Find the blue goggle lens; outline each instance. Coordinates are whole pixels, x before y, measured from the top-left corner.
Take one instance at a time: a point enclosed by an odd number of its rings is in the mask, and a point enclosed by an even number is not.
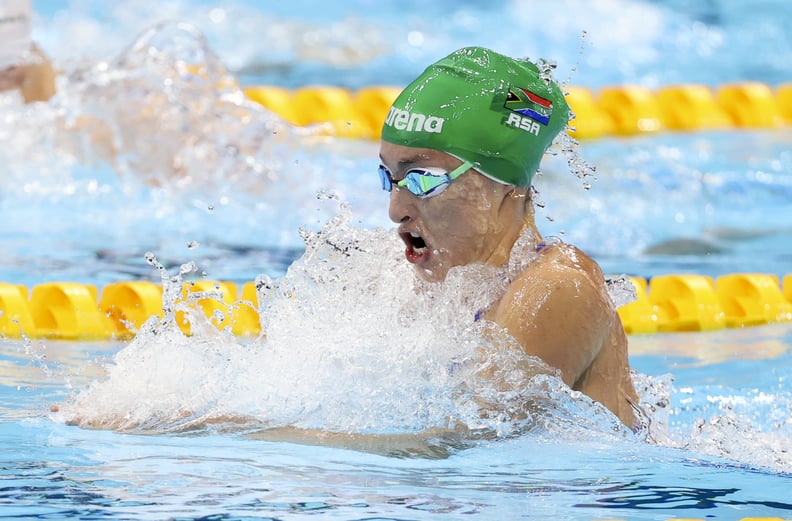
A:
[[[399,187],[405,188],[418,197],[424,198],[437,195],[442,192],[451,181],[455,179],[471,168],[475,166],[474,164],[466,161],[450,173],[440,168],[429,167],[427,168],[415,168],[406,172],[404,179],[399,181],[395,181],[388,170],[384,165],[380,165],[378,171],[381,181],[383,190],[390,192],[394,183]]]
[[[431,195],[436,195],[443,191],[451,181],[450,177],[445,173],[439,175],[423,170],[420,169],[408,171],[404,179],[396,184],[399,186],[407,188],[410,192],[420,197],[427,197]]]
[[[393,183],[395,182],[390,175],[389,171],[387,169],[384,165],[380,165],[378,169],[379,176],[381,181],[382,189],[388,192],[390,192],[392,188]]]

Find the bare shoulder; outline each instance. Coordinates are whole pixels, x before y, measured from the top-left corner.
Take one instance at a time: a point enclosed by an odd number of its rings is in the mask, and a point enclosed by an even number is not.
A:
[[[572,279],[588,279],[596,285],[604,284],[604,277],[598,264],[580,249],[570,244],[560,243],[545,247],[536,262],[530,264],[521,276],[530,276],[536,273],[549,277],[557,276],[572,277]]]
[[[608,307],[609,302],[605,280],[599,265],[591,258],[576,247],[566,244],[556,244],[548,247],[542,251],[537,260],[528,265],[524,271],[514,278],[504,298],[511,304],[530,304],[533,299],[540,299],[546,310],[548,305],[555,304],[562,305],[567,311],[579,307],[585,307],[604,305]]]
[[[564,244],[550,245],[542,251],[539,257],[514,279],[502,299],[493,309],[489,318],[508,330],[522,345],[528,354],[538,356],[550,365],[561,370],[564,381],[572,387],[586,371],[606,342],[613,324],[614,311],[606,290],[604,278],[598,264],[574,246]]]

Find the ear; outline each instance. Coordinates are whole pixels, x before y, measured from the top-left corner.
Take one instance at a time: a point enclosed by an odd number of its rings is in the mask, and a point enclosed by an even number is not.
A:
[[[508,185],[507,188],[509,189],[506,195],[513,198],[517,199],[521,199],[530,200],[530,187],[525,187],[513,185]]]

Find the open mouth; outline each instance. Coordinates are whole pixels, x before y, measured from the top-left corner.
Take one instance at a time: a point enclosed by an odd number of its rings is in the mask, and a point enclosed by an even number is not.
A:
[[[422,236],[414,232],[403,232],[399,234],[407,246],[405,254],[409,262],[414,263],[418,262],[425,257],[428,252],[427,244],[426,243]]]

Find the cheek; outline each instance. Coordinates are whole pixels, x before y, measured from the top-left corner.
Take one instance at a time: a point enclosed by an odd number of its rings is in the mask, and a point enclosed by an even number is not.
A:
[[[464,251],[471,252],[479,247],[484,245],[486,238],[492,234],[495,221],[489,208],[485,206],[481,199],[461,201],[451,207],[447,207],[445,211],[435,216],[438,226],[434,227],[438,243],[443,248],[453,248],[453,246],[462,244],[467,246]]]
[[[460,207],[457,218],[463,222],[470,233],[479,235],[491,232],[491,228],[497,224],[497,213],[490,199],[484,193],[472,194]]]

